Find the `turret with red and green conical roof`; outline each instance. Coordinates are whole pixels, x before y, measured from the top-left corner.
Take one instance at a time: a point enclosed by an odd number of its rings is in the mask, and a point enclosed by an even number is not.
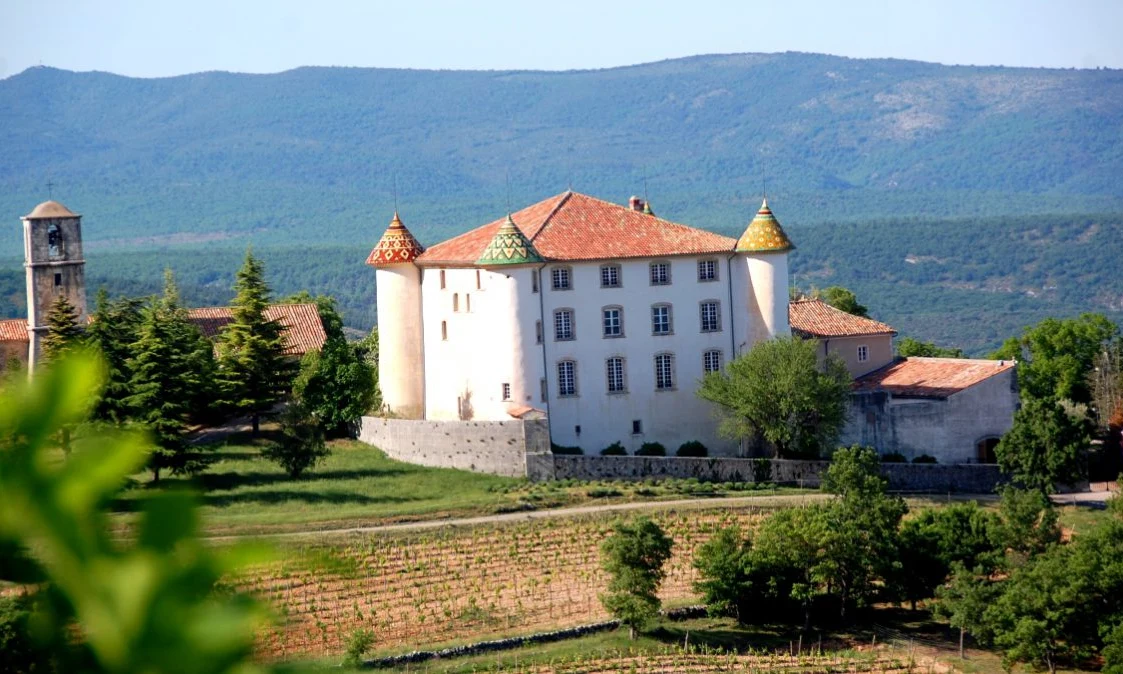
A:
[[[411,263],[425,250],[402,222],[396,211],[389,226],[368,257],[367,264],[376,267],[396,264]]]
[[[509,213],[506,221],[501,225],[476,262],[477,265],[488,267],[540,263],[544,260],[535,249],[532,243],[517,226]]]

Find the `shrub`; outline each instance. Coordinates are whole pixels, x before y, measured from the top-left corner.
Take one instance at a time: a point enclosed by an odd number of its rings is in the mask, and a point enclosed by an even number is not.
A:
[[[262,455],[281,466],[292,478],[299,478],[304,471],[312,468],[330,453],[325,443],[324,433],[316,418],[300,404],[294,402],[289,405],[282,418],[282,434],[280,440],[263,449]]]
[[[708,457],[708,450],[701,442],[692,440],[684,443],[677,450],[676,455],[680,457]]]
[[[350,667],[357,667],[362,663],[362,659],[374,644],[374,634],[372,630],[366,629],[355,629],[350,634],[344,660],[341,666]]]
[[[623,445],[618,440],[610,445],[601,450],[600,454],[603,456],[623,456],[627,455],[627,452]]]
[[[584,453],[581,447],[577,446],[563,446],[551,443],[551,450],[553,454],[562,455],[583,455]]]
[[[895,451],[880,455],[880,461],[883,463],[907,463],[908,461],[904,455],[896,451]]]
[[[773,475],[771,458],[758,458],[753,460],[752,465],[753,478],[755,483],[764,483],[771,482]]]
[[[938,460],[932,456],[927,454],[923,454],[914,458],[912,462],[915,464],[937,464]]]
[[[661,443],[655,442],[644,442],[634,455],[638,456],[666,456],[666,449]]]
[[[622,496],[622,493],[617,488],[597,487],[586,491],[586,495],[591,498],[605,498]]]

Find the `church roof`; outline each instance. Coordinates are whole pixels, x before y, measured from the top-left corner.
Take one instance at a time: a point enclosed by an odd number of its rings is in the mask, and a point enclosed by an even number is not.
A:
[[[976,385],[989,378],[1016,367],[1016,362],[1009,360],[1002,361],[994,360],[913,357],[899,359],[884,367],[856,379],[853,384],[854,391],[885,391],[899,397],[930,398],[945,398]]]
[[[579,261],[720,253],[731,253],[736,242],[732,238],[669,221],[573,191],[568,191],[537,203],[512,214],[514,223],[542,258],[549,261]],[[423,265],[475,266],[505,222],[503,218],[432,246],[417,258],[417,263]]]
[[[544,261],[527,238],[517,227],[509,213],[506,221],[502,224],[475,264],[483,266],[512,265],[538,263]]]
[[[25,219],[43,219],[79,217],[78,214],[72,212],[67,207],[56,201],[48,200],[37,205],[28,215],[24,216]]]
[[[413,262],[424,250],[417,240],[401,221],[396,211],[390,224],[368,257],[367,265],[378,266]]]
[[[764,199],[760,208],[755,216],[737,242],[736,248],[737,252],[780,252],[789,251],[795,248],[768,206],[767,200]]]
[[[267,320],[275,320],[285,327],[284,336],[284,355],[301,356],[309,351],[322,348],[326,340],[326,335],[315,304],[305,303],[303,304],[276,304],[268,306],[264,313]],[[202,307],[188,310],[188,318],[208,339],[215,339],[220,336],[223,328],[234,319],[230,307]]]
[[[792,331],[800,336],[812,338],[822,338],[887,334],[897,333],[891,326],[875,320],[850,314],[835,308],[820,299],[793,300],[789,304],[789,323]]]
[[[12,341],[25,342],[29,341],[26,319],[10,319],[8,320],[0,320],[0,342]]]

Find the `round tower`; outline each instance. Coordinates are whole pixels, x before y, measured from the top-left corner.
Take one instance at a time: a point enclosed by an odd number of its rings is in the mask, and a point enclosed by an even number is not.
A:
[[[743,295],[742,309],[747,310],[746,322],[737,337],[745,340],[743,346],[750,347],[757,342],[778,336],[790,336],[788,315],[789,291],[788,253],[795,248],[764,199],[758,212],[739,239],[736,246],[737,265],[743,269],[741,288]]]
[[[64,295],[77,312],[79,324],[85,325],[87,318],[86,290],[84,276],[84,261],[81,232],[81,217],[57,201],[46,201],[35,207],[31,213],[22,217],[24,238],[29,342],[29,370],[33,371],[41,358],[41,341],[47,331],[48,314],[57,297]]]
[[[477,265],[493,273],[503,275],[506,282],[493,285],[492,299],[497,316],[501,316],[504,324],[493,326],[495,340],[502,340],[503,352],[511,355],[505,362],[493,364],[497,367],[511,367],[510,371],[502,374],[503,380],[510,383],[509,407],[516,407],[537,399],[538,371],[532,368],[539,360],[535,354],[538,350],[534,324],[540,313],[537,296],[525,290],[532,285],[531,277],[544,260],[508,214],[506,221],[502,224],[477,261]]]
[[[422,318],[421,270],[413,263],[424,250],[395,213],[391,223],[367,259],[367,264],[376,267],[376,301],[379,338],[379,383],[385,408],[393,414],[406,418],[424,418],[424,363]]]

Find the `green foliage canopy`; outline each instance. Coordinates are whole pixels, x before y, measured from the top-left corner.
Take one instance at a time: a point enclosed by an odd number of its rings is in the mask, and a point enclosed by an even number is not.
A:
[[[610,577],[607,589],[599,598],[609,612],[629,628],[632,638],[655,618],[661,605],[657,592],[665,574],[664,564],[670,557],[674,541],[650,518],[640,516],[629,522],[617,522],[613,532],[601,545],[602,565]]]
[[[1001,439],[995,449],[998,462],[1003,471],[1011,474],[1019,484],[1051,494],[1056,483],[1073,483],[1083,475],[1085,452],[1091,440],[1088,420],[1071,417],[1063,407],[1050,398],[1031,398],[1025,400],[1021,408],[1015,413],[1012,427]]]
[[[1065,400],[1081,403],[1091,403],[1088,375],[1092,370],[1095,358],[1105,350],[1118,335],[1118,328],[1103,315],[1086,313],[1077,318],[1067,319],[1048,318],[1025,330],[1021,336],[1008,338],[999,350],[992,354],[992,359],[1019,360],[1018,377],[1023,399],[1029,398]]]

